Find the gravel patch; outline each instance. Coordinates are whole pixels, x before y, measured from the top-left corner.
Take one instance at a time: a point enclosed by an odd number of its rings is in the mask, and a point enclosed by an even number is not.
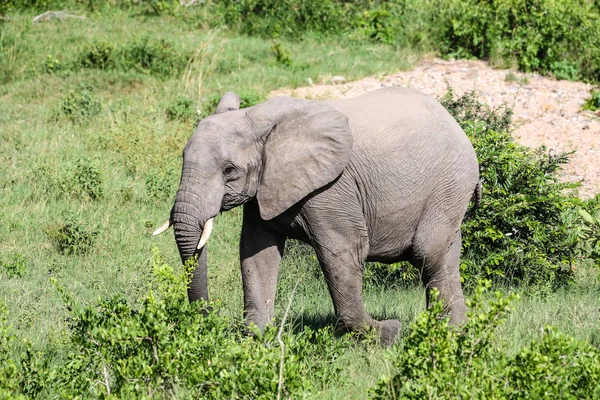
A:
[[[435,97],[444,95],[450,85],[458,96],[474,89],[483,101],[495,108],[505,103],[513,109],[514,130],[513,135],[518,142],[529,147],[546,146],[548,150],[557,153],[575,150],[569,162],[559,173],[562,181],[581,181],[582,185],[579,189],[579,196],[586,198],[591,197],[600,192],[600,112],[581,111],[581,107],[590,95],[591,85],[579,82],[559,81],[536,74],[524,74],[509,70],[494,69],[482,61],[433,59],[424,61],[411,71],[404,71],[341,84],[322,84],[273,92],[270,97],[285,94],[303,98],[322,99],[347,98],[355,97],[383,86],[397,85],[415,88]]]

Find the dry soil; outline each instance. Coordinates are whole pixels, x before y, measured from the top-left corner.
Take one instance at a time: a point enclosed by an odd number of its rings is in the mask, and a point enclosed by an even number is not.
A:
[[[273,92],[271,96],[286,94],[297,97],[319,99],[352,98],[383,86],[397,85],[415,88],[435,97],[442,96],[450,85],[458,95],[474,89],[483,101],[493,107],[506,103],[514,109],[514,136],[521,144],[531,147],[545,146],[555,153],[576,150],[570,161],[560,173],[561,181],[581,181],[582,185],[579,189],[579,195],[586,198],[600,192],[600,112],[582,111],[581,107],[590,95],[591,85],[579,82],[560,81],[535,74],[524,74],[510,70],[494,69],[484,61],[448,60],[435,59],[422,62],[413,70],[367,78],[359,81],[344,83],[343,77],[334,77],[328,80],[337,84],[321,84]]]

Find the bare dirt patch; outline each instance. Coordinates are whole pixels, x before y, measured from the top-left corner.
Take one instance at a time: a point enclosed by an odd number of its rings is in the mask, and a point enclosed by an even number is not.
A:
[[[396,85],[415,88],[435,97],[444,95],[450,85],[458,95],[472,90],[476,90],[482,100],[494,108],[506,103],[513,109],[515,129],[513,135],[521,144],[531,147],[545,146],[555,153],[577,150],[560,174],[562,181],[582,181],[582,186],[578,189],[581,197],[590,197],[600,192],[600,114],[581,110],[581,106],[590,95],[591,85],[579,82],[560,81],[534,74],[523,74],[509,70],[493,69],[487,62],[477,61],[432,59],[423,62],[411,71],[403,71],[388,75],[368,78],[358,81],[334,85],[321,84],[302,88],[281,90],[271,93],[271,97],[285,94],[297,97],[319,99],[352,98],[383,86]]]

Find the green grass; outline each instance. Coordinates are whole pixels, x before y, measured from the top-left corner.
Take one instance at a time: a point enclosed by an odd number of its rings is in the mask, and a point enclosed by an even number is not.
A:
[[[258,100],[277,88],[305,85],[309,77],[316,83],[335,75],[344,75],[348,80],[410,67],[419,54],[376,44],[348,44],[344,39],[309,37],[302,41],[278,41],[291,58],[291,66],[280,65],[272,51],[273,41],[237,35],[228,31],[198,29],[166,17],[159,20],[122,11],[109,14],[91,14],[86,21],[70,20],[30,25],[33,14],[15,14],[0,26],[0,248],[0,299],[8,305],[9,321],[18,337],[31,341],[34,347],[61,354],[68,334],[67,310],[48,278],[55,278],[81,304],[93,304],[96,300],[119,293],[135,304],[143,297],[151,267],[152,247],[156,246],[171,265],[180,265],[172,233],[153,238],[150,233],[168,217],[178,178],[181,149],[193,131],[193,109],[187,118],[169,120],[165,111],[181,97],[188,98],[206,114],[217,95],[233,89]],[[577,282],[573,287],[549,294],[529,293],[527,288],[518,289],[521,295],[507,324],[501,328],[500,339],[514,350],[541,336],[541,328],[548,323],[573,336],[600,345],[598,275],[589,265],[577,270]],[[288,320],[288,329],[329,326],[335,323],[331,301],[311,249],[291,243],[281,267],[276,309],[280,319],[295,282],[300,280]],[[222,300],[224,312],[241,319],[242,288],[237,256],[241,209],[235,209],[218,217],[209,248],[209,286],[212,298]],[[384,349],[358,339],[338,361],[344,380],[331,383],[313,398],[365,398],[366,392],[388,368]],[[378,318],[399,318],[405,328],[426,305],[422,288],[392,289],[368,287],[365,293],[366,309]],[[140,67],[127,58],[133,42],[144,37],[158,44],[162,38],[171,44],[170,53],[177,61],[167,61],[168,73]],[[98,232],[90,250],[66,255],[56,247],[49,232],[73,218],[83,232]],[[110,43],[119,51],[112,67],[104,69],[81,67],[81,57],[98,39]],[[82,117],[72,118],[59,106],[72,95],[79,99],[86,90],[101,108],[89,114],[89,102],[74,102]],[[18,260],[22,272],[16,275],[6,266]],[[92,169],[74,169],[80,159]],[[60,63],[49,69],[48,56]]]

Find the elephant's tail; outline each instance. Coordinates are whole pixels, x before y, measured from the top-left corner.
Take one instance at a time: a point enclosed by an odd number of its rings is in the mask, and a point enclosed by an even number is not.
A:
[[[481,203],[482,193],[483,180],[481,178],[477,183],[475,188],[471,199],[474,203],[474,205],[468,210],[463,219],[463,222],[465,222],[472,218],[475,214],[476,210],[480,207]]]

